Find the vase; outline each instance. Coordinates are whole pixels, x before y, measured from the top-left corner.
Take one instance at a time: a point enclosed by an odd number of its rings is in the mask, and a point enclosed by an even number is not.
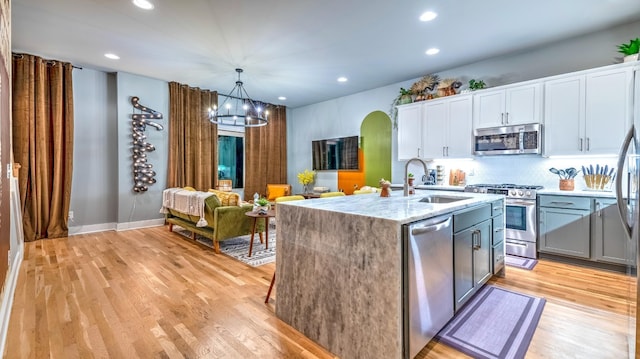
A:
[[[310,193],[310,188],[309,184],[304,184],[303,187],[303,193],[308,194],[306,193]]]
[[[639,57],[640,54],[637,53],[635,54],[624,56],[623,61],[625,62],[629,62],[636,61],[640,58]]]

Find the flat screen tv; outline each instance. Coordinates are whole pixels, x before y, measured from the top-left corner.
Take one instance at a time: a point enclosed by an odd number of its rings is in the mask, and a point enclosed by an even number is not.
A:
[[[317,171],[328,170],[359,170],[358,151],[359,136],[345,137],[312,141],[313,170]]]

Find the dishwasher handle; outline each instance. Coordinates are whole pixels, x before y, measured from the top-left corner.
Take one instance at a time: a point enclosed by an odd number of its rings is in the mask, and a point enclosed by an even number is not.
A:
[[[419,227],[415,227],[411,229],[411,235],[415,236],[436,231],[438,231],[451,225],[451,217],[449,217],[444,220],[440,222],[424,226]]]

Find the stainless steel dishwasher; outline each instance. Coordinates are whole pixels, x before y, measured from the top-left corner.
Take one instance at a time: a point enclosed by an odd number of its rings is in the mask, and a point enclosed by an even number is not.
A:
[[[408,224],[403,226],[404,275],[403,273],[404,313],[404,358],[414,358],[424,347],[453,316],[454,312],[452,220],[450,216],[441,216]]]

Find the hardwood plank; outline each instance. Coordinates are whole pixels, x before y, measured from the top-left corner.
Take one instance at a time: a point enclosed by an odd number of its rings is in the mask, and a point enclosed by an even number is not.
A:
[[[24,260],[19,275],[4,354],[6,358],[91,358],[95,357],[140,358],[335,358],[330,353],[275,317],[276,292],[268,304],[263,303],[275,267],[274,263],[253,268],[225,255],[218,254],[162,227],[116,232],[111,231],[26,243]],[[607,358],[625,358],[629,313],[636,310],[629,303],[635,292],[635,279],[622,274],[541,260],[532,272],[508,267],[506,277],[491,279],[493,285],[548,299],[545,309],[528,351],[527,358],[572,357]],[[465,358],[463,354],[437,341],[433,341],[419,353],[418,358]]]

